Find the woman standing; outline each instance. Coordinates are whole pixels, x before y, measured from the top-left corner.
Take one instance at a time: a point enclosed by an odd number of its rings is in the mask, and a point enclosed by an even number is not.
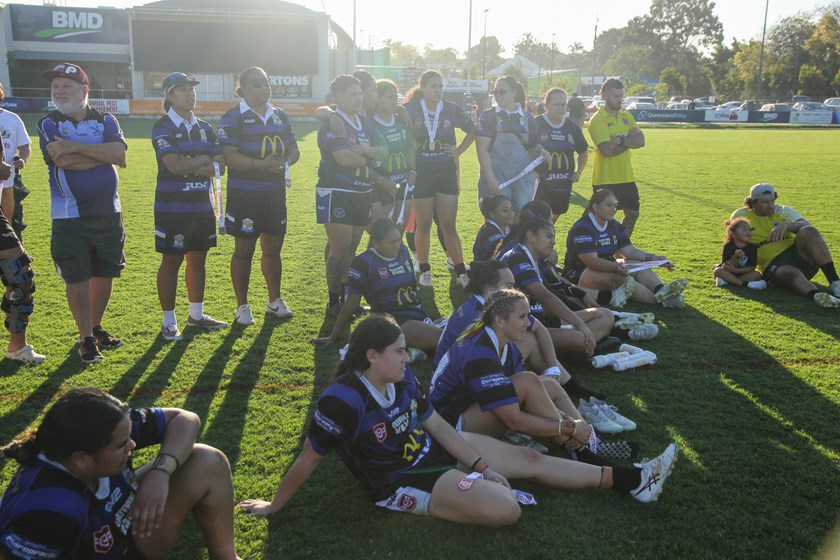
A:
[[[384,79],[377,82],[378,99],[373,118],[374,123],[387,150],[387,159],[383,159],[376,171],[396,189],[396,194],[378,185],[374,190],[374,200],[371,219],[374,222],[381,218],[389,218],[397,225],[401,232],[405,231],[412,204],[412,194],[417,174],[415,162],[415,154],[416,148],[413,130],[397,115],[398,101],[398,90],[396,84],[390,80]]]
[[[535,198],[546,202],[552,207],[552,221],[556,222],[557,218],[568,211],[573,183],[578,182],[588,160],[588,144],[579,125],[570,118],[566,118],[567,96],[566,92],[559,88],[553,88],[544,95],[545,113],[536,118],[536,128],[539,141],[549,156],[537,169],[539,176],[539,184]]]
[[[508,197],[518,213],[534,196],[534,173],[527,173],[500,191],[500,184],[512,179],[522,172],[541,152],[536,131],[535,119],[527,110],[524,88],[513,77],[505,76],[497,80],[492,94],[496,102],[496,107],[484,111],[480,117],[476,129],[476,149],[480,166],[479,191],[479,199],[495,196],[501,193]]]
[[[474,126],[458,105],[443,100],[443,78],[437,71],[427,70],[421,75],[419,84],[408,93],[406,107],[413,123],[417,142],[417,175],[414,192],[414,210],[416,222],[415,239],[420,274],[419,281],[420,286],[429,287],[433,284],[429,259],[431,225],[436,214],[444,239],[447,253],[453,262],[457,284],[463,288],[469,283],[463,257],[461,241],[456,228],[459,189],[457,159],[473,142]],[[456,143],[455,128],[461,129],[466,135],[460,145]]]
[[[196,102],[195,86],[200,83],[182,72],[173,72],[164,78],[162,86],[166,115],[154,123],[152,141],[157,156],[158,172],[155,199],[155,249],[163,256],[157,275],[157,288],[163,315],[161,334],[164,339],[170,341],[181,340],[182,336],[177,323],[175,304],[179,270],[186,257],[185,277],[190,311],[187,325],[212,329],[224,328],[228,325],[205,314],[203,307],[206,277],[205,264],[208,250],[217,245],[216,224],[211,201],[212,181],[218,169],[220,175],[224,173],[223,159],[212,126],[205,121],[196,118],[193,112]]]
[[[254,324],[253,312],[248,302],[248,293],[252,261],[258,238],[261,246],[261,269],[266,282],[269,298],[264,312],[280,318],[291,318],[293,314],[281,296],[282,267],[281,252],[287,230],[286,173],[289,167],[298,161],[300,155],[293,129],[286,113],[270,104],[271,88],[266,72],[258,67],[249,67],[240,73],[237,94],[243,98],[242,102],[225,113],[219,123],[219,139],[229,172],[227,187],[226,230],[236,239],[231,263],[231,277],[237,301],[236,322],[243,325]]]

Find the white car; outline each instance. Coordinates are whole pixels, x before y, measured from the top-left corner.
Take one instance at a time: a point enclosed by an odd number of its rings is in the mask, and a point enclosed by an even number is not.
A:
[[[829,111],[833,108],[822,103],[818,102],[798,102],[793,105],[792,109],[795,111]]]
[[[719,105],[714,109],[720,111],[732,111],[739,110],[743,102],[741,101],[732,101]]]
[[[773,103],[767,104],[761,106],[760,111],[779,112],[791,112],[791,105],[784,103]]]
[[[840,109],[840,97],[832,97],[834,98],[829,98],[824,101],[824,105],[825,105],[831,108],[836,111]]]
[[[688,103],[682,102],[670,102],[665,108],[665,109],[670,110],[688,110]]]
[[[634,102],[629,104],[626,108],[626,110],[657,110],[657,106],[655,103],[641,102]]]

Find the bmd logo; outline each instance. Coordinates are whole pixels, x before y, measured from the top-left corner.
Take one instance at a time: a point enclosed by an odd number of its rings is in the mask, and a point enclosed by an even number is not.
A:
[[[39,38],[49,38],[60,39],[74,36],[97,33],[101,32],[104,23],[102,15],[96,12],[52,10],[52,28],[40,29],[33,34]]]

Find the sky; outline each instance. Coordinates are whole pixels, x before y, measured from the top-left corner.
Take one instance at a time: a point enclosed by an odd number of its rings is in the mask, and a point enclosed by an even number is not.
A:
[[[596,20],[600,31],[625,25],[629,19],[649,12],[650,0],[603,0],[599,2],[583,0],[534,0],[514,4],[517,10],[505,9],[506,2],[483,0],[472,0],[472,45],[478,44],[483,33],[486,13],[487,36],[497,36],[507,56],[512,56],[512,46],[525,32],[529,32],[539,41],[548,43],[554,40],[559,51],[568,52],[569,45],[579,41],[587,50],[591,49]],[[379,48],[386,38],[417,46],[421,52],[427,43],[438,49],[452,47],[461,53],[467,51],[469,35],[469,0],[410,0],[399,2],[392,0],[289,0],[317,11],[326,11],[348,34],[353,35],[353,6],[356,5],[357,40],[360,48]],[[743,40],[761,37],[765,5],[765,0],[718,0],[714,11],[723,25],[725,42],[730,44],[733,38]],[[830,0],[769,0],[767,23],[769,27],[784,17],[830,4]],[[143,0],[57,0],[58,4],[70,7],[86,7],[109,6],[123,8],[145,4]],[[41,5],[41,1],[23,0],[16,3]]]

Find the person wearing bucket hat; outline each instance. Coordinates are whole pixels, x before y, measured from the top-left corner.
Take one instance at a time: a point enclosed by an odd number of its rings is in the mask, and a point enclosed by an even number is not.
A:
[[[152,143],[156,153],[158,168],[155,202],[155,250],[163,255],[157,276],[158,293],[163,315],[161,335],[165,340],[174,341],[183,339],[177,323],[175,306],[179,269],[186,258],[185,277],[190,309],[187,325],[209,329],[221,329],[228,325],[204,313],[205,265],[208,250],[217,244],[216,224],[212,200],[212,182],[218,168],[220,176],[224,171],[224,161],[213,127],[205,121],[196,118],[193,112],[196,104],[195,85],[201,83],[182,72],[172,72],[163,79],[162,86],[166,114],[155,123],[152,133]]]
[[[51,86],[51,98],[56,108],[39,121],[37,125],[41,150],[49,170],[52,226],[51,251],[58,272],[65,283],[68,303],[79,332],[79,356],[83,363],[99,362],[103,357],[100,350],[119,347],[123,342],[103,329],[101,323],[109,302],[114,278],[119,277],[124,266],[124,232],[118,188],[119,181],[116,166],[125,168],[127,146],[117,119],[111,114],[99,112],[88,105],[89,81],[87,74],[77,65],[64,62],[43,74]]]
[[[776,203],[778,195],[774,187],[767,183],[758,183],[751,187],[749,195],[744,200],[744,206],[734,211],[730,218],[746,217],[752,225],[752,242],[758,245],[758,257],[757,270],[763,274],[763,279],[770,284],[783,286],[814,301],[817,306],[825,308],[840,308],[840,283],[830,251],[822,234],[793,208]],[[818,271],[822,271],[829,285],[828,291],[822,291],[810,281]]]

